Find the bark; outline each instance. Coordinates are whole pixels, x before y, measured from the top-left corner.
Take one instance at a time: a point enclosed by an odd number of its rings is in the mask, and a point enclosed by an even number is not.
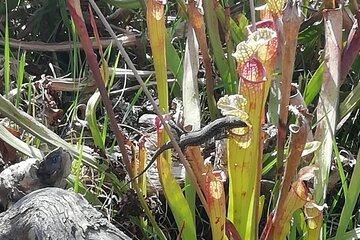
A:
[[[5,212],[0,214],[0,239],[13,240],[40,240],[44,239],[81,240],[116,240],[131,239],[109,222],[101,213],[97,211],[80,195],[69,191],[57,188],[45,188],[33,192],[25,196],[17,202]]]

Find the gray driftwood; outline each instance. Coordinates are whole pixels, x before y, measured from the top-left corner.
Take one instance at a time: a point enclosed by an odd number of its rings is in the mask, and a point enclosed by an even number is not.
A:
[[[27,195],[18,201],[5,212],[0,214],[0,240],[41,240],[48,239],[55,240],[59,239],[64,240],[116,240],[131,239],[109,222],[101,213],[96,210],[80,195],[69,191],[57,188],[43,188]]]

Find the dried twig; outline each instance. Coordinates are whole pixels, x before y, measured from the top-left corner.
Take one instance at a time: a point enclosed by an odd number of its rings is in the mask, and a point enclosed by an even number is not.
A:
[[[186,169],[196,188],[199,197],[207,213],[209,213],[208,209],[208,205],[202,192],[198,184],[195,176],[189,164],[186,160],[184,155],[181,150],[177,142],[168,125],[165,120],[161,114],[160,110],[155,101],[152,97],[146,85],[139,75],[135,67],[124,48],[121,40],[117,39],[114,32],[102,13],[93,0],[88,0],[92,6],[107,30],[112,37],[117,40],[115,42],[121,53],[126,63],[133,72],[136,79],[139,83],[143,89],[145,94],[154,108],[155,113],[159,116],[160,120],[164,127],[165,131],[166,131],[175,150],[178,154],[181,162]]]
[[[14,39],[10,39],[10,47],[15,49],[19,49],[32,51],[49,52],[64,52],[69,51],[75,47],[82,48],[82,44],[68,41],[56,43],[47,43],[39,41],[26,41]],[[117,38],[121,39],[125,46],[127,47],[131,46],[135,46],[138,40],[139,36],[138,34],[132,34],[130,35],[125,35]],[[116,41],[112,38],[101,38],[101,46],[105,47]],[[92,41],[92,45],[94,49],[98,49],[99,47],[93,39]],[[4,47],[4,40],[0,40],[0,45]]]

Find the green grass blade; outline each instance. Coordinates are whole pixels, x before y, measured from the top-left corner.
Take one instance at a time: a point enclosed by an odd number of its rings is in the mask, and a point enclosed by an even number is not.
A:
[[[43,155],[41,151],[38,149],[34,147],[27,144],[16,137],[7,130],[3,125],[4,124],[0,124],[0,138],[5,142],[20,152],[30,157],[36,158],[38,159],[42,159]]]
[[[276,155],[276,151],[273,151],[275,152],[265,154],[263,158],[264,160],[263,162],[262,175],[265,175],[276,166],[277,159],[275,153]]]
[[[315,72],[313,76],[311,78],[309,82],[306,86],[304,93],[304,100],[307,105],[309,105],[315,98],[318,94],[321,88],[323,79],[323,74],[324,70],[323,63],[321,63],[321,64]]]
[[[9,37],[9,31],[8,16],[7,1],[5,1],[6,14],[5,17],[5,26],[4,53],[4,84],[5,94],[7,97],[10,91],[10,56]]]
[[[17,86],[16,103],[15,107],[19,107],[20,98],[21,92],[21,88],[23,83],[24,71],[26,55],[26,52],[23,52],[20,58],[17,75],[17,80],[16,82]]]
[[[338,170],[340,177],[341,182],[345,197],[346,198],[348,191],[348,187],[344,170],[343,171],[342,163],[341,163],[339,150],[336,142],[335,135],[334,131],[333,131],[330,126],[331,126],[330,120],[331,121],[327,113],[325,115],[325,119],[331,135],[333,148],[333,152],[335,153],[336,158],[336,162]],[[325,108],[324,104],[320,107],[323,107],[325,112]],[[319,104],[323,103],[322,100]]]
[[[183,76],[183,65],[181,59],[176,51],[175,47],[171,44],[171,39],[169,38],[169,34],[166,34],[165,42],[166,50],[167,67],[174,75],[177,81],[178,85],[174,87],[174,94],[179,97],[180,95],[181,88]]]
[[[105,147],[103,139],[99,127],[96,116],[96,110],[100,100],[100,93],[101,92],[97,91],[89,98],[86,108],[86,114],[85,112],[87,122],[91,132],[95,145],[101,149],[101,150],[105,151]]]
[[[83,157],[83,146],[84,146],[82,142],[83,138],[84,128],[82,128],[78,143],[79,155],[75,161],[73,163],[72,168],[72,172],[74,176],[73,186],[74,192],[78,193],[79,191],[80,180],[81,168]]]
[[[33,97],[32,90],[32,77],[31,79],[30,77],[29,82],[27,86],[28,87],[27,90],[27,96],[28,106],[27,113],[30,114],[31,114],[32,110],[32,95]]]
[[[360,176],[360,152],[359,150],[356,163],[351,179],[349,188],[343,209],[341,215],[336,235],[335,239],[343,239],[345,232],[347,228],[353,212],[356,203],[360,193],[360,180],[359,182]]]
[[[340,119],[342,119],[349,113],[355,109],[360,106],[360,83],[358,83],[358,84],[350,93],[340,105]]]
[[[218,25],[218,20],[216,14],[214,10],[214,2],[211,0],[204,0],[203,3],[206,25],[206,29],[209,36],[210,44],[213,54],[213,58],[215,62],[216,66],[220,73],[221,78],[224,85],[225,91],[227,94],[234,93],[236,90],[235,81],[232,81],[231,76],[229,70],[229,66],[224,54],[220,37]]]

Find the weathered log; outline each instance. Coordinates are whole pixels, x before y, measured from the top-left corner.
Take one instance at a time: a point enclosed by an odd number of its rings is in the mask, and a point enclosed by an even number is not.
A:
[[[57,188],[43,188],[27,195],[18,201],[5,212],[0,214],[0,240],[36,240],[50,239],[54,240],[58,239],[67,240],[116,240],[131,239],[113,225],[99,212],[95,209],[80,195],[73,192]]]

